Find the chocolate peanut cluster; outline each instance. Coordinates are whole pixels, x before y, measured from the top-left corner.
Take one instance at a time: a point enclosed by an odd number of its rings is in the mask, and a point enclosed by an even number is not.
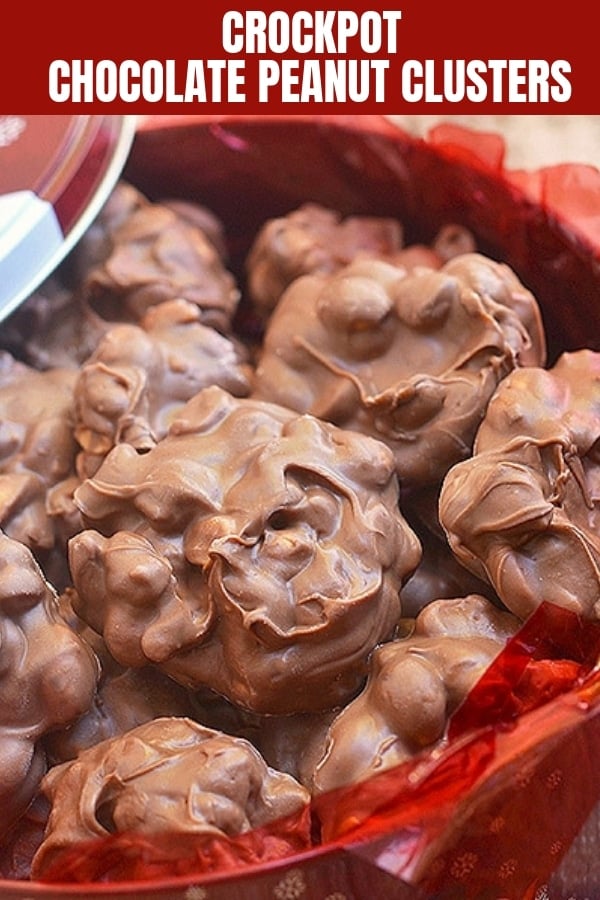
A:
[[[427,244],[406,244],[402,223],[390,217],[346,215],[311,202],[263,223],[236,274],[228,265],[226,229],[208,208],[187,200],[152,201],[123,181],[64,265],[2,328],[0,359],[0,742],[0,794],[6,804],[4,835],[13,834],[30,803],[43,798],[49,810],[45,835],[32,860],[32,877],[43,878],[64,850],[83,840],[132,831],[234,836],[304,809],[312,797],[361,780],[447,742],[452,714],[542,599],[576,610],[583,619],[598,618],[600,555],[599,521],[600,355],[586,350],[564,354],[550,369],[539,302],[510,267],[481,253],[468,230],[449,221]],[[238,313],[242,300],[261,323],[259,338],[245,334]]]
[[[30,550],[21,542],[2,533],[0,537],[0,756],[2,763],[0,774],[0,797],[4,806],[0,832],[3,838],[34,799],[47,766],[42,739],[49,733],[72,725],[91,706],[99,674],[99,663],[91,647],[67,625],[60,616],[57,595],[45,579]]]
[[[307,203],[286,215],[267,221],[256,236],[247,258],[248,287],[254,306],[264,318],[269,316],[277,304],[284,290],[300,275],[315,273],[329,274],[349,263],[358,256],[385,257],[400,251],[403,243],[403,230],[400,222],[394,219],[357,216],[342,217],[338,212],[314,203]]]
[[[148,308],[176,296],[197,305],[202,323],[224,331],[229,330],[239,299],[239,292],[234,276],[227,269],[214,242],[213,233],[207,233],[204,218],[200,223],[184,210],[150,202],[136,191],[132,198],[130,185],[124,202],[119,196],[101,217],[97,235],[82,247],[82,252],[88,253],[80,287],[81,293],[86,302],[106,319],[139,320]]]
[[[18,357],[39,369],[70,366],[77,368],[88,359],[107,328],[122,322],[139,323],[151,307],[173,299],[186,300],[196,307],[199,322],[228,336],[241,295],[234,276],[228,269],[219,221],[208,211],[196,204],[176,203],[153,203],[131,185],[122,182],[117,185],[97,219],[83,237],[61,271],[61,277],[52,277],[33,294],[4,326],[0,344]]]
[[[200,835],[237,835],[298,811],[308,804],[310,793],[288,775],[270,769],[250,742],[204,727],[191,719],[170,717],[156,719],[132,729],[123,736],[104,741],[80,753],[77,759],[54,767],[45,777],[44,788],[53,803],[45,837],[34,858],[32,869],[34,876],[50,867],[60,850],[75,843],[117,832],[159,833],[171,830]]]
[[[372,653],[368,680],[361,694],[345,707],[332,722],[325,737],[323,751],[308,779],[312,792],[319,793],[365,779],[444,742],[450,716],[517,630],[520,620],[478,594],[432,601],[415,618],[408,635],[381,645]]]
[[[453,256],[476,250],[473,237],[468,230],[456,225],[444,226],[429,245],[415,244],[405,245],[404,230],[398,219],[360,215],[342,216],[339,212],[313,202],[307,203],[285,215],[268,220],[259,230],[248,253],[246,264],[248,291],[254,307],[260,317],[265,319],[270,316],[286,288],[302,274],[332,274],[357,259],[384,259],[402,266],[409,271],[419,266],[438,268]]]
[[[170,422],[184,403],[205,387],[218,385],[239,397],[249,394],[250,386],[245,354],[240,344],[201,323],[198,307],[186,300],[177,298],[151,307],[137,324],[129,323],[114,324],[105,333],[94,351],[81,366],[75,385],[75,435],[80,449],[77,469],[82,477],[93,475],[112,447],[119,443],[128,443],[141,452],[149,449],[165,436]]]
[[[73,403],[76,372],[69,368],[55,367],[42,372],[16,359],[7,351],[0,351],[0,527],[5,535],[21,542],[31,550],[55,585],[61,588],[68,579],[66,560],[66,542],[78,525],[80,520],[70,505],[71,481],[74,477],[77,445],[73,431]]]
[[[506,607],[524,620],[543,600],[575,611],[587,619],[600,617],[600,519],[598,487],[600,483],[600,354],[589,349],[564,353],[550,369],[532,367],[516,371],[502,383],[491,402],[477,436],[473,457],[448,472],[440,497],[440,518],[453,551],[465,566],[491,583]]]
[[[470,455],[475,433],[498,382],[516,367],[545,363],[545,343],[538,303],[508,268],[476,253],[457,256],[438,269],[420,267],[409,273],[403,267],[379,260],[358,260],[330,275],[308,274],[293,281],[281,298],[269,321],[257,364],[252,395],[375,437],[392,448],[401,482],[410,488],[439,481],[450,466]]]
[[[266,714],[306,712],[333,706],[348,699],[361,683],[370,651],[392,635],[399,616],[401,585],[415,569],[420,557],[420,544],[400,512],[393,457],[386,446],[367,437],[262,401],[235,398],[217,386],[200,391],[181,411],[164,438],[143,454],[127,443],[114,448],[97,472],[76,489],[75,500],[87,527],[70,542],[70,566],[74,583],[76,612],[101,634],[115,659],[126,666],[155,665],[188,687],[207,686],[243,707]]]

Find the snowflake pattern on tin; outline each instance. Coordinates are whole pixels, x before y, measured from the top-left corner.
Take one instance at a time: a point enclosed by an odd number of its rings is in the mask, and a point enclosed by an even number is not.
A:
[[[527,787],[531,782],[533,777],[533,773],[531,769],[524,769],[517,772],[515,778],[516,784],[521,788]]]
[[[277,900],[298,900],[306,891],[306,883],[301,869],[293,869],[288,871],[282,880],[278,883],[274,889],[274,895]]]
[[[563,774],[561,769],[555,769],[546,777],[545,782],[547,786],[550,790],[554,790],[558,788],[561,784],[563,780]]]
[[[472,852],[466,852],[454,860],[450,868],[451,875],[458,880],[462,880],[472,873],[476,866],[478,861],[478,856]]]
[[[504,816],[496,816],[491,822],[489,826],[489,830],[491,834],[500,834],[504,828],[506,823]]]
[[[206,889],[198,885],[191,885],[186,889],[185,894],[185,900],[208,900],[208,893]]]
[[[515,858],[511,858],[504,861],[500,866],[498,870],[498,874],[501,880],[505,880],[513,876],[517,870],[518,863]]]

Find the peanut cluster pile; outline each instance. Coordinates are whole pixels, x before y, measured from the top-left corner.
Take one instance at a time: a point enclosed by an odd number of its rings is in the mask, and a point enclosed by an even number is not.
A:
[[[45,804],[46,830],[31,863],[31,876],[43,878],[62,850],[89,838],[130,831],[236,835],[304,809],[316,795],[363,779],[446,742],[449,718],[493,660],[543,599],[574,610],[585,619],[600,618],[600,354],[575,350],[548,367],[543,322],[537,300],[507,265],[480,254],[471,233],[450,222],[429,245],[405,245],[402,224],[394,219],[342,215],[312,202],[266,222],[255,236],[241,277],[229,270],[225,229],[211,212],[191,201],[153,202],[123,181],[60,271],[4,325],[0,355],[0,699],[2,839],[8,842],[31,804]],[[258,341],[241,332],[238,312],[244,306],[260,325]]]

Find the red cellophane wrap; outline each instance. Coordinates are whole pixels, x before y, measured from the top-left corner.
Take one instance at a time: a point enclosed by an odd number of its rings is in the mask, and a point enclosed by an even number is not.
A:
[[[298,885],[308,885],[317,870],[341,855],[345,863],[342,876],[333,864],[340,896],[358,879],[379,878],[386,897],[497,898],[499,886],[507,898],[534,898],[550,877],[600,797],[593,747],[600,738],[600,672],[594,667],[600,651],[600,624],[586,622],[558,607],[542,605],[501,653],[452,718],[447,748],[421,756],[366,782],[325,794],[301,815],[232,839],[201,839],[179,834],[151,836],[115,835],[66,850],[43,880],[62,883],[135,882],[196,875],[212,888],[207,897],[230,896],[232,881],[244,886],[245,896],[268,897],[267,890],[285,883],[291,870]]]
[[[587,858],[574,868],[574,881],[564,889],[556,874],[600,799],[595,748],[600,745],[600,623],[582,621],[572,613],[543,603],[499,656],[451,719],[448,744],[365,782],[319,797],[303,815],[236,838],[202,840],[180,835],[115,835],[66,850],[45,876],[40,897],[61,883],[66,896],[78,886],[86,897],[92,887],[109,887],[112,900],[137,894],[198,900],[267,900],[348,900],[367,896],[446,900],[565,900],[589,896],[589,884],[600,886],[600,865]],[[412,137],[376,117],[364,117],[359,127],[343,118],[261,118],[264,134],[251,116],[209,121],[200,116],[143,121],[129,172],[146,191],[157,176],[157,155],[168,156],[161,125],[178,151],[177,165],[184,170],[192,129],[206,128],[202,157],[211,178],[195,170],[203,198],[221,215],[228,212],[219,194],[230,175],[253,194],[246,206],[233,205],[239,231],[256,224],[245,217],[272,187],[277,198],[274,213],[294,206],[306,194],[308,165],[332,190],[320,200],[351,208],[361,175],[376,205],[390,193],[385,183],[391,176],[403,184],[402,203],[407,215],[431,201],[459,220],[466,195],[466,223],[488,244],[504,248],[508,262],[557,292],[551,303],[559,308],[559,283],[577,291],[578,309],[555,309],[550,319],[550,345],[579,345],[585,336],[600,341],[597,300],[600,283],[600,173],[591,167],[566,165],[530,172],[507,172],[504,167],[505,145],[500,135],[479,133],[450,124],[435,127],[425,140]],[[33,810],[0,859],[4,877],[26,878],[27,859],[40,838],[44,815]],[[288,158],[274,169],[268,150],[288,145]],[[178,175],[167,172],[166,193],[172,193]],[[308,144],[298,145],[302,123],[311,134]],[[425,176],[432,167],[442,173],[436,186]],[[249,235],[233,234],[234,246],[243,247]],[[585,317],[593,310],[597,319],[592,335]],[[414,193],[409,184],[418,175],[421,189]],[[290,181],[289,171],[295,161],[299,168]],[[186,161],[191,167],[197,148]]]

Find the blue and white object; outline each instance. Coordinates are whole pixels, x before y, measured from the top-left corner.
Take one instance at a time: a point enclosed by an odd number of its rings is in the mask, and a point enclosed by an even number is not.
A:
[[[49,202],[41,199],[32,192],[24,190],[0,196],[0,319],[6,318],[54,269],[62,257],[64,236],[53,207]]]

